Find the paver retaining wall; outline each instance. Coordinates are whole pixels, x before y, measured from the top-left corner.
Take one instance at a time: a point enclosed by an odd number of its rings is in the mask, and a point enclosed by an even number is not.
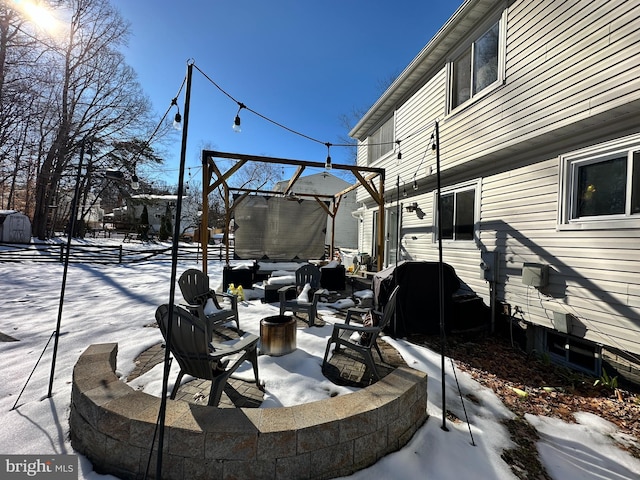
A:
[[[404,446],[427,419],[427,377],[425,373],[406,367],[401,366],[375,384],[353,393],[291,407],[273,408],[218,408],[171,400],[167,400],[162,479],[323,479],[347,475],[373,464],[383,456]],[[98,472],[112,474],[124,479],[143,479],[149,458],[149,451],[160,406],[160,398],[134,390],[115,376],[117,343],[90,345],[80,357],[74,368],[70,420],[71,441],[74,449],[89,458]],[[155,453],[150,463],[149,478],[155,478]]]

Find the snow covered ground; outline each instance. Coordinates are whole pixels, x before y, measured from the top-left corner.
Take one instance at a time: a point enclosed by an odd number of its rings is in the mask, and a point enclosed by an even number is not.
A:
[[[69,442],[68,421],[73,367],[79,355],[92,343],[118,342],[118,373],[124,380],[134,367],[134,359],[143,351],[161,341],[160,330],[146,326],[155,322],[154,315],[157,306],[170,300],[171,261],[151,261],[121,265],[71,264],[68,271],[52,395],[47,397],[53,357],[52,333],[56,330],[63,272],[63,264],[31,262],[0,262],[0,280],[2,299],[0,332],[20,341],[0,341],[2,365],[0,372],[0,454],[75,454]],[[501,421],[513,416],[494,394],[460,371],[455,371],[464,397],[472,393],[479,403],[465,402],[474,444],[467,423],[448,423],[448,432],[442,429],[441,359],[439,353],[403,340],[385,337],[402,355],[409,366],[428,373],[428,411],[431,417],[402,450],[387,456],[371,467],[348,477],[355,479],[431,478],[440,480],[468,478],[491,479],[516,478],[501,457],[502,449],[514,447]],[[640,462],[618,447],[616,441],[637,443],[637,439],[622,435],[613,425],[591,414],[576,413],[576,424],[568,424],[555,419],[531,416],[526,419],[539,431],[538,451],[543,464],[554,479],[640,479]],[[265,381],[265,399],[262,408],[292,405],[326,398],[334,393],[347,394],[351,389],[334,385],[323,377],[320,370],[324,351],[332,323],[339,320],[329,306],[323,305],[319,312],[328,325],[297,330],[297,351],[280,357],[259,356],[260,377]],[[260,318],[278,313],[277,304],[266,304],[250,297],[239,306],[242,329],[258,334]],[[447,359],[445,396],[448,408],[459,418],[465,418],[450,363]],[[152,395],[161,392],[161,368],[157,367],[134,381]],[[80,478],[97,480],[111,477],[96,474],[88,460],[80,455]],[[212,286],[221,285],[223,264],[210,259],[208,268]],[[179,262],[177,275],[187,268],[199,268],[194,262]],[[248,366],[238,374],[250,376]],[[176,303],[180,302],[180,291],[176,286]]]

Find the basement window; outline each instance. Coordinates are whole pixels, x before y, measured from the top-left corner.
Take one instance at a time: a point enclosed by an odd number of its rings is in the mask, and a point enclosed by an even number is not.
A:
[[[555,362],[583,372],[596,375],[600,374],[601,363],[600,348],[595,344],[583,341],[573,337],[555,332],[547,331],[546,338],[546,348],[548,353]]]

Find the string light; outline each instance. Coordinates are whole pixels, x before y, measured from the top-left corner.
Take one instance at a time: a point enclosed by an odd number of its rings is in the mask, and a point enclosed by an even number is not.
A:
[[[193,62],[193,67],[198,71],[221,92],[237,104],[239,108],[234,119],[232,127],[234,131],[241,132],[241,127],[240,110],[245,109],[283,129],[317,143],[321,143],[327,146],[328,153],[325,165],[326,170],[332,169],[332,160],[330,154],[330,146],[351,147],[357,146],[355,143],[335,144],[320,141],[320,140],[290,128],[252,109],[236,99],[222,88]],[[433,127],[434,123],[430,122],[405,136],[392,142],[383,142],[367,145],[387,145],[394,142],[397,146],[397,158],[398,162],[402,159],[401,142],[421,133]],[[175,105],[178,109],[174,119],[174,127],[182,130],[181,117],[177,103],[177,98],[174,98],[171,103],[171,107]],[[413,179],[413,189],[417,190],[418,186],[417,179],[417,173],[419,172],[425,157],[423,157]],[[432,151],[436,152],[438,147],[434,139],[434,134],[432,134],[430,145]],[[181,88],[184,86],[185,81],[184,79]]]
[[[331,170],[332,168],[332,162],[330,154],[330,148],[332,145],[332,144],[328,142],[325,144],[327,147],[327,156],[325,165],[325,169],[327,170]]]
[[[205,77],[210,83],[231,100],[236,103],[239,107],[232,126],[233,130],[237,132],[241,132],[241,127],[240,110],[245,109],[265,120],[285,130],[314,142],[324,144],[328,146],[351,147],[357,146],[355,143],[333,144],[328,143],[295,130],[272,119],[249,107],[238,100],[219,85],[194,63],[193,67]],[[395,142],[398,146],[398,152],[397,157],[398,161],[402,159],[402,154],[400,150],[400,139],[392,142],[369,143],[368,146],[379,145],[387,145]],[[433,124],[428,124],[409,134],[401,140],[407,140],[408,139],[430,128]],[[331,157],[328,155],[328,160],[325,164],[325,169],[332,169]]]
[[[239,114],[242,109],[247,107],[242,103],[241,102],[237,102],[239,106],[238,110],[236,114],[232,128],[234,132],[239,133],[241,132],[241,120]]]
[[[134,162],[134,169],[133,174],[131,178],[131,188],[134,190],[138,190],[140,187],[140,185],[138,177],[136,174],[136,166]]]
[[[173,126],[176,130],[180,131],[182,128],[182,119],[177,101],[177,97],[173,98],[171,102],[171,106],[176,106],[177,110],[177,112],[174,117]]]

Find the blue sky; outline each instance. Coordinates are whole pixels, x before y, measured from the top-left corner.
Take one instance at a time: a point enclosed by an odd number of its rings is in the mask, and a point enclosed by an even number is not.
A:
[[[284,0],[184,0],[111,0],[113,4],[130,24],[132,36],[124,52],[160,119],[176,95],[185,76],[189,59],[195,61],[191,95],[186,164],[188,173],[200,180],[200,152],[204,148],[230,152],[324,162],[327,152],[326,143],[339,144],[348,132],[339,118],[355,110],[366,111],[382,93],[382,88],[405,68],[461,4],[463,0],[393,0],[326,0],[322,1]],[[242,133],[235,133],[231,127],[239,106],[213,85],[198,69],[234,98],[259,113],[289,128],[320,141],[316,142],[291,133],[245,110],[241,111]],[[166,168],[153,174],[172,184],[177,184],[180,149],[180,137],[166,146]],[[332,147],[331,154],[334,163],[347,163],[347,148]],[[184,88],[178,100],[181,113],[184,109]]]

